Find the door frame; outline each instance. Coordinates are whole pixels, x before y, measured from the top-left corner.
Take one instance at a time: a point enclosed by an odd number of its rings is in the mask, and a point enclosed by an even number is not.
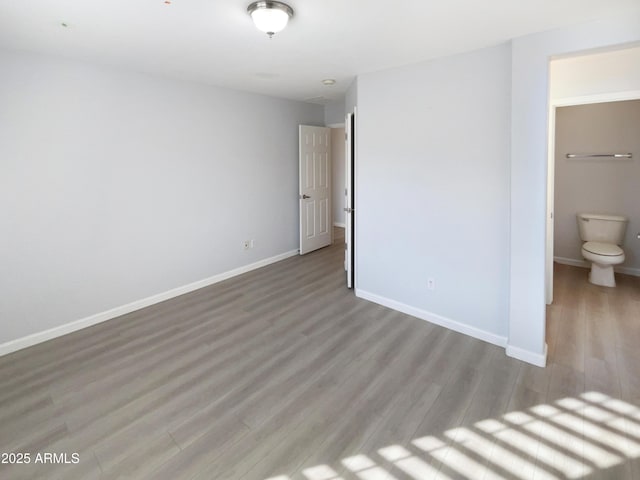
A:
[[[345,266],[347,287],[351,289],[356,289],[355,250],[355,221],[356,217],[355,188],[356,132],[356,106],[353,111],[347,114],[345,120],[345,200],[344,204],[345,220]]]

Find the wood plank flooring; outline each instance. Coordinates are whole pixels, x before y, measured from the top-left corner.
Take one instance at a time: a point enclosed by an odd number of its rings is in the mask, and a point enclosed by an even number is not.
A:
[[[589,285],[584,269],[556,265],[555,303],[548,308],[549,366],[543,370],[506,357],[503,349],[359,299],[345,288],[341,239],[334,245],[303,257],[295,257],[151,307],[0,358],[0,452],[30,452],[31,464],[0,464],[0,479],[93,479],[368,480],[479,479],[640,478],[640,279],[619,275],[616,290]],[[35,463],[35,454],[42,453],[79,453],[78,464]]]

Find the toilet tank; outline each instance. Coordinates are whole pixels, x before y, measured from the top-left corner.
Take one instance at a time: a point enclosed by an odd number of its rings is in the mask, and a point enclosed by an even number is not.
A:
[[[586,242],[591,241],[616,244],[621,245],[623,241],[628,220],[622,216],[598,214],[581,213],[577,214],[579,230],[581,239]]]

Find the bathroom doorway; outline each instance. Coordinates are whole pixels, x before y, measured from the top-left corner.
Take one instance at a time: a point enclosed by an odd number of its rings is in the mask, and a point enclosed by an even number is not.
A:
[[[567,208],[556,211],[555,202],[561,187],[555,177],[558,170],[563,174],[578,173],[577,177],[570,177],[573,190],[578,190],[582,183],[576,180],[583,175],[594,177],[599,167],[616,165],[611,163],[598,164],[596,159],[568,159],[561,156],[570,153],[586,154],[591,153],[616,153],[622,146],[614,140],[597,145],[592,142],[598,135],[587,135],[585,144],[575,143],[585,128],[593,128],[594,120],[588,121],[584,115],[599,115],[594,110],[607,113],[610,109],[605,104],[640,100],[640,46],[621,46],[615,50],[551,59],[550,67],[549,140],[548,144],[547,187],[545,293],[547,306],[552,304],[554,296],[554,261],[566,262],[574,259],[570,265],[584,266],[581,255],[574,253],[579,239],[575,214],[572,220],[567,220]],[[570,147],[556,144],[557,130],[556,122],[564,117],[571,123],[568,140],[573,142]],[[610,202],[601,202],[602,206],[596,202],[593,207],[601,213],[607,208],[618,208]],[[580,166],[597,167],[587,172],[581,171]],[[640,227],[629,223],[627,235],[635,228]],[[559,233],[562,237],[561,245],[555,246]],[[636,165],[640,164],[637,152],[634,160]],[[613,120],[620,118],[611,112],[604,115],[613,115]],[[581,205],[580,210],[589,209],[589,205]],[[568,148],[577,152],[559,152]],[[556,225],[561,225],[561,232],[556,232]],[[563,178],[561,183],[567,185],[567,178]],[[582,123],[570,120],[582,119]],[[615,121],[607,123],[610,128]],[[628,183],[632,177],[625,177]],[[626,271],[633,274],[636,270]],[[587,152],[590,148],[595,152]],[[640,252],[635,256],[640,257]]]
[[[640,356],[637,352],[640,330],[637,325],[638,311],[637,300],[640,296],[640,239],[635,238],[640,231],[640,205],[637,194],[640,189],[640,141],[637,134],[640,129],[640,48],[635,47],[551,60],[550,81],[546,261],[546,337],[549,364],[560,365],[560,371],[574,371],[584,376],[584,385],[575,385],[577,389],[612,388],[624,395],[637,395],[638,391],[633,380],[639,374]],[[578,230],[577,213],[615,213],[630,218],[622,247],[628,259],[616,271],[616,288],[597,286],[588,281],[590,263],[585,262],[581,253],[582,242]],[[589,155],[631,154],[631,158],[616,156],[594,157]],[[627,64],[630,56],[636,59]]]

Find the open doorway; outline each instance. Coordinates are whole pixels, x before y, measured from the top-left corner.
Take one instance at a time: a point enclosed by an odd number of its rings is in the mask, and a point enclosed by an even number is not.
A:
[[[341,125],[331,125],[331,152],[333,160],[333,195],[334,243],[345,243],[345,252],[344,267],[346,275],[346,283],[348,288],[355,288],[355,158],[356,154],[355,141],[355,106],[354,111],[346,115],[345,123]]]
[[[354,232],[354,209],[355,121],[354,114],[348,114],[345,124],[324,127],[299,125],[299,154],[300,248],[298,252],[302,255],[336,243],[345,244],[345,265],[347,287],[352,289],[355,285],[353,248]]]
[[[552,304],[554,295],[553,269],[554,259],[555,216],[554,207],[555,198],[556,146],[556,117],[558,108],[573,106],[640,99],[640,46],[635,45],[627,48],[621,47],[611,51],[565,57],[551,60],[550,67],[549,138],[547,176],[546,249],[546,273],[545,278],[546,304]]]
[[[625,374],[621,367],[637,363],[638,358],[633,345],[638,340],[636,303],[640,290],[640,207],[637,194],[640,189],[640,109],[640,66],[640,48],[633,47],[611,51],[552,60],[550,70],[549,146],[547,216],[547,275],[546,280],[547,318],[546,338],[550,361],[588,374],[586,378],[620,386]],[[625,235],[618,244],[627,257],[615,269],[616,287],[608,287],[592,283],[590,273],[592,262],[584,258],[585,234],[580,224],[580,213],[627,219]],[[637,88],[629,89],[632,79],[637,77]],[[638,75],[630,72],[638,67]]]

